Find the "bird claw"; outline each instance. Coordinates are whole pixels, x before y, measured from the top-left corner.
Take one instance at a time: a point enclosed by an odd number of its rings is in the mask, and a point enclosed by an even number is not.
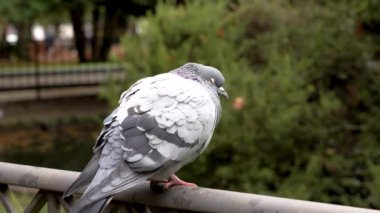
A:
[[[193,183],[182,181],[184,180],[179,179],[176,175],[173,175],[168,178],[168,179],[163,181],[159,181],[151,180],[150,185],[151,190],[158,193],[161,193],[167,190],[171,187],[176,186],[195,187],[197,187],[197,185]]]

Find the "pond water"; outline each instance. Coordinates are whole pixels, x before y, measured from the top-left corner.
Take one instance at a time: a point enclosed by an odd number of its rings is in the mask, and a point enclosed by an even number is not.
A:
[[[1,126],[0,131],[0,161],[22,164],[77,171],[81,170],[92,156],[92,147],[101,129],[101,118],[93,118],[91,119],[74,119],[63,121],[38,122],[25,124],[14,124],[6,126]]]

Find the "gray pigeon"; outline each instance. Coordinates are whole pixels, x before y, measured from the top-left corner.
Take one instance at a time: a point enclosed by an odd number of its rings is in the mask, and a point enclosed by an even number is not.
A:
[[[114,194],[132,187],[144,181],[149,180],[153,183],[163,183],[165,188],[176,185],[195,186],[197,185],[180,180],[175,174],[182,166],[192,161],[205,150],[211,139],[215,127],[221,117],[221,107],[218,95],[228,97],[223,85],[225,81],[223,76],[219,70],[212,67],[194,63],[188,63],[170,72],[142,79],[137,82],[121,95],[118,106],[104,121],[104,127],[99,136],[94,148],[94,155],[75,182],[68,188],[63,196],[66,200],[74,193],[87,188],[81,197],[73,207],[71,212],[100,212],[112,198]]]

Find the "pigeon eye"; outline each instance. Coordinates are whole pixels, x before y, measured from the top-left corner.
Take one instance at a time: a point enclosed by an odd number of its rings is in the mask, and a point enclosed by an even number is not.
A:
[[[214,78],[210,78],[210,82],[213,84],[215,84],[215,79]]]

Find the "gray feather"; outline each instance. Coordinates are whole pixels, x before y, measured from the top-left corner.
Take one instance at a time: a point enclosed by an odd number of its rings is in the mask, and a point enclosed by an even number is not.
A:
[[[92,188],[87,190],[83,196],[78,200],[78,203],[92,203],[115,194],[124,190],[132,187],[145,181],[150,178],[151,174],[149,173],[138,173],[134,172],[130,169],[126,163],[123,163],[117,167],[111,174],[106,177],[98,184]]]

